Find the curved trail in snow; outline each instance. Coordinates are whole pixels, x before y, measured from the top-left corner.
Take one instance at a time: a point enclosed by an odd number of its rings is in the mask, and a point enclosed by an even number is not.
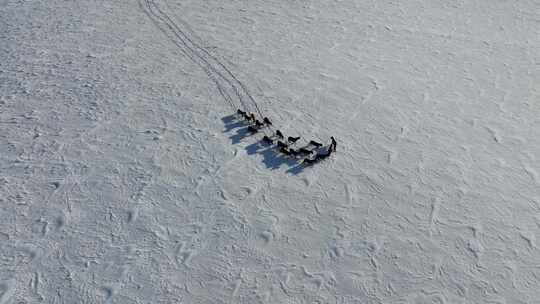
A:
[[[229,103],[235,112],[237,108],[242,108],[247,111],[256,112],[262,117],[264,116],[258,105],[246,87],[222,62],[199,45],[180,28],[177,23],[172,20],[167,13],[163,11],[155,1],[151,0],[144,0],[144,5],[143,9],[159,29],[187,56],[194,62],[199,65],[216,84],[220,93]],[[230,92],[236,95],[237,100],[243,107],[239,107],[233,101]]]
[[[200,67],[215,84],[220,94],[229,105],[234,113],[239,109],[249,112],[256,112],[261,118],[270,116],[265,115],[245,84],[228,68],[214,55],[200,45],[196,43],[195,39],[188,34],[188,30],[183,29],[153,0],[139,0],[139,4],[141,8],[161,32],[178,47],[183,54]],[[273,135],[275,129],[274,125],[260,130],[266,135]],[[306,145],[310,140],[303,139]],[[181,24],[186,24],[182,20]]]

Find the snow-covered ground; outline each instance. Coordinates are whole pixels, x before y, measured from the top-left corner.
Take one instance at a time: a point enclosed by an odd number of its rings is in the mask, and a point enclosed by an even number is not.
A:
[[[540,303],[540,3],[536,1],[334,1],[220,0],[40,1],[0,0],[0,304],[28,303]],[[328,142],[332,134],[339,141],[336,155],[314,167],[304,168],[259,144],[261,135],[243,136],[243,127],[229,117],[241,101],[253,111],[254,102],[285,134]]]

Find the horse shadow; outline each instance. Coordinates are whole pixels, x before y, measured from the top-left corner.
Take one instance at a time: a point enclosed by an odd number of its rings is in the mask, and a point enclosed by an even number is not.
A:
[[[246,153],[249,155],[253,155],[258,154],[262,156],[262,162],[268,169],[275,170],[279,169],[283,166],[287,166],[288,168],[287,172],[295,175],[301,173],[305,167],[300,163],[300,159],[288,157],[280,153],[276,145],[267,143],[260,139],[253,143],[252,143],[245,147]],[[234,133],[229,137],[233,144],[238,144],[245,138],[254,135],[247,130],[248,124],[243,119],[233,115],[229,115],[221,118],[225,125],[224,133]]]
[[[303,172],[306,167],[305,165],[301,164],[296,164],[298,165],[289,168],[286,172],[295,175],[297,175]]]
[[[229,138],[233,144],[239,144],[243,139],[252,135],[248,130],[248,124],[244,121],[239,119],[234,115],[229,115],[221,118],[225,126],[223,133],[227,133],[234,132]]]

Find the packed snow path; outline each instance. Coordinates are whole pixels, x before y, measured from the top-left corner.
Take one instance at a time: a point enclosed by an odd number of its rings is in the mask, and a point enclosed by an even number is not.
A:
[[[0,9],[0,303],[535,303],[539,302],[540,150],[540,67],[540,6],[534,1],[492,2],[416,2],[388,3],[377,1],[156,1],[157,5],[186,29],[243,82],[264,109],[272,110],[280,129],[341,139],[339,157],[295,175],[269,169],[262,155],[249,155],[251,142],[243,139],[232,145],[221,119],[232,110],[213,79],[160,31],[136,1],[4,1]],[[229,97],[237,94],[220,79]]]

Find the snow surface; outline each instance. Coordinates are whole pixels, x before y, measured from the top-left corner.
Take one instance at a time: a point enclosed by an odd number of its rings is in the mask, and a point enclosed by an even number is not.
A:
[[[26,303],[540,303],[540,163],[540,3],[536,1],[330,1],[224,0],[39,1],[0,0],[0,304]],[[285,134],[326,141],[333,135],[338,139],[337,155],[311,168],[302,168],[257,144],[261,135],[246,136],[230,116],[241,99],[252,111],[254,106],[248,94]]]

